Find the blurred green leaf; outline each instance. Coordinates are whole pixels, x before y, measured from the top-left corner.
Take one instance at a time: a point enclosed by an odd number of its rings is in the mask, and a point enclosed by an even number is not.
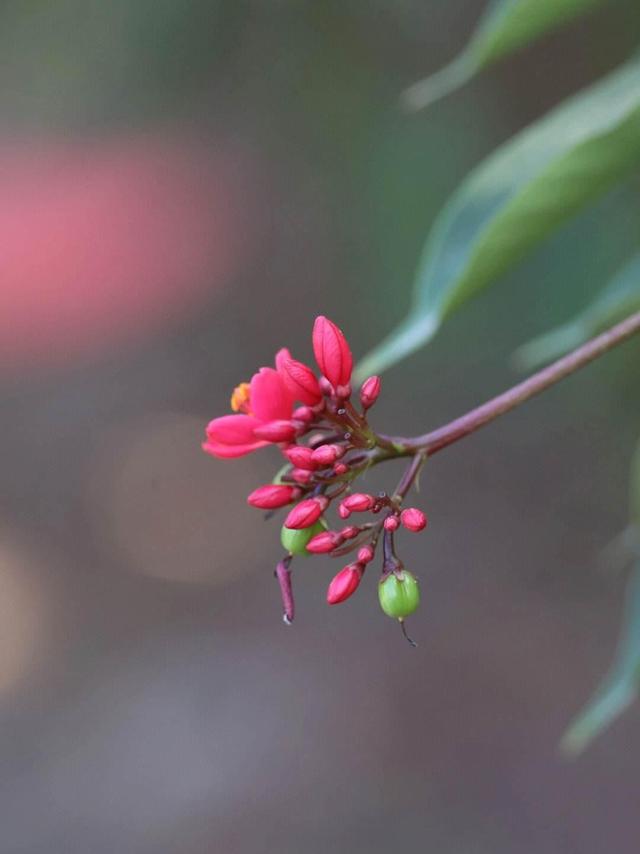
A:
[[[569,755],[575,756],[580,753],[637,698],[640,685],[640,560],[634,568],[628,584],[621,636],[615,658],[608,673],[592,698],[569,727],[561,742],[561,749]]]
[[[420,348],[434,336],[445,317],[516,264],[530,250],[592,200],[622,178],[640,162],[640,60],[633,61],[567,101],[500,147],[468,176],[437,218],[418,267],[413,305],[407,318],[359,365],[357,378],[380,372]]]
[[[608,284],[583,311],[570,321],[526,343],[513,354],[514,365],[520,370],[529,370],[554,359],[574,348],[631,313],[640,309],[640,252],[618,271]]]
[[[539,37],[602,4],[606,0],[494,0],[487,8],[467,46],[459,56],[438,72],[414,84],[403,93],[402,99],[407,108],[417,110],[425,107],[460,87],[476,73]]]
[[[631,522],[640,536],[640,442],[639,442],[632,462],[631,471],[630,494],[630,500]]]

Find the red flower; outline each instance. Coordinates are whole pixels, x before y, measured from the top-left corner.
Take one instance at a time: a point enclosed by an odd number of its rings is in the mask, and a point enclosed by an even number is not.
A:
[[[288,421],[292,416],[293,400],[279,373],[271,368],[263,367],[253,376],[250,385],[243,384],[236,389],[232,398],[232,406],[238,414],[224,416],[215,419],[208,424],[206,430],[207,439],[202,448],[208,453],[220,458],[230,458],[242,456],[281,439],[266,440],[255,435],[256,428],[265,428],[272,422]]]
[[[353,365],[353,358],[348,344],[341,330],[333,323],[324,316],[318,316],[315,321],[313,331],[313,347],[316,360],[322,373],[336,390],[341,386],[349,386]]]

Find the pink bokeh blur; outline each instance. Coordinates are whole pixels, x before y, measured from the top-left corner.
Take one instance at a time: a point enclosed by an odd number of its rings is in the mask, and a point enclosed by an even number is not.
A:
[[[48,369],[104,353],[179,323],[198,306],[210,303],[234,275],[250,253],[252,242],[248,202],[247,158],[223,142],[206,146],[186,134],[162,132],[116,134],[106,138],[52,138],[35,142],[15,139],[0,141],[0,232],[3,241],[0,256],[0,372],[5,375],[28,369]]]

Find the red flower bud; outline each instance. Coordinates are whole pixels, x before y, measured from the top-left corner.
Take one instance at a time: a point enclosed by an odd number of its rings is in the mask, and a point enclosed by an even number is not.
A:
[[[338,514],[341,519],[346,520],[351,515],[351,511],[341,503],[338,508]]]
[[[307,528],[316,523],[330,502],[325,496],[318,496],[313,498],[307,499],[301,502],[290,511],[285,520],[284,525],[287,528],[297,530]]]
[[[320,554],[327,553],[340,546],[343,542],[343,538],[340,533],[333,531],[325,531],[318,534],[311,539],[307,545],[307,551],[316,554]]]
[[[356,537],[360,533],[361,529],[360,527],[352,525],[343,528],[340,533],[344,539],[352,539]]]
[[[259,439],[274,443],[281,442],[288,442],[295,438],[296,432],[296,428],[290,421],[284,420],[273,420],[260,425],[254,428],[254,435]]]
[[[334,466],[333,471],[334,475],[341,475],[346,473],[349,469],[348,465],[343,463],[339,463]]]
[[[357,563],[347,565],[331,581],[327,591],[327,601],[330,605],[341,603],[350,597],[355,591],[359,585],[362,575],[362,566]]]
[[[313,473],[307,469],[295,468],[290,472],[291,478],[297,483],[304,485],[308,485],[313,479]]]
[[[362,547],[358,550],[357,555],[358,562],[363,564],[367,564],[372,561],[375,555],[374,549],[371,545],[367,545]]]
[[[300,445],[293,445],[285,450],[284,454],[289,461],[297,468],[312,470],[318,467],[312,457],[313,453],[311,448]]]
[[[400,520],[403,526],[408,530],[414,532],[418,532],[424,529],[427,525],[427,517],[422,511],[416,508],[407,508],[400,514]]]
[[[372,495],[361,493],[353,493],[345,498],[341,503],[341,505],[351,512],[362,512],[370,510],[376,505],[376,500]]]
[[[285,354],[277,363],[278,371],[282,377],[287,388],[294,398],[304,404],[312,406],[320,402],[322,394],[319,384],[311,368]]]
[[[394,515],[390,515],[385,518],[384,523],[384,530],[392,532],[397,530],[400,524],[398,517]]]
[[[315,321],[313,331],[313,347],[316,360],[322,373],[333,386],[347,385],[350,381],[353,364],[352,354],[344,335],[338,327],[324,316],[318,316]]]
[[[247,501],[251,506],[263,509],[273,509],[285,506],[300,497],[300,490],[293,486],[274,484],[270,484],[259,487],[248,496]]]
[[[339,445],[331,444],[325,444],[316,449],[312,453],[312,458],[318,465],[328,466],[333,464],[338,459],[344,455],[345,449]]]
[[[363,407],[366,410],[373,406],[379,396],[381,388],[381,380],[379,376],[370,376],[363,384],[360,391],[360,400]]]

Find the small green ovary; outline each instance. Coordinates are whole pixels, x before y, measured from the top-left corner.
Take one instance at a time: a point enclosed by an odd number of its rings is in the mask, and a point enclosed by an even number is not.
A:
[[[390,617],[401,620],[413,613],[418,608],[420,601],[420,594],[418,582],[414,575],[406,570],[396,573],[392,572],[379,583],[378,591],[381,608]]]
[[[328,529],[325,521],[321,519],[312,526],[308,528],[296,530],[287,528],[283,526],[281,530],[281,541],[282,545],[287,552],[292,555],[303,555],[308,556],[309,552],[306,551],[306,547],[309,541],[316,535]]]

